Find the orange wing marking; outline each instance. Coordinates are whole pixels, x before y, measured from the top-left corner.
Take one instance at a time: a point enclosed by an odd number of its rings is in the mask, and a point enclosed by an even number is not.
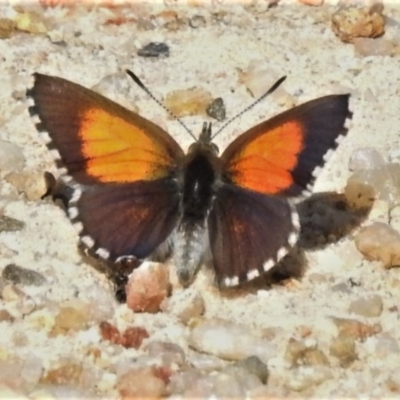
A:
[[[152,180],[165,176],[172,161],[168,153],[166,153],[158,142],[154,140],[144,131],[123,119],[110,114],[101,109],[90,108],[81,115],[82,120],[78,134],[82,141],[82,153],[86,160],[87,173],[103,182],[132,182],[143,179]]]
[[[243,150],[237,153],[230,162],[228,168],[233,177],[233,181],[238,185],[242,187],[266,194],[275,194],[289,187],[293,182],[291,172],[296,166],[298,162],[298,156],[302,149],[304,141],[303,128],[301,124],[295,121],[290,121],[272,130],[263,133],[256,139],[245,145]]]

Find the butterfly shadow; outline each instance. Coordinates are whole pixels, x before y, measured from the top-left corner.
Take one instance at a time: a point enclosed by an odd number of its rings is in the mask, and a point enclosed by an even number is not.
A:
[[[368,216],[373,204],[372,200],[368,207],[360,208],[355,208],[350,205],[344,194],[332,192],[323,192],[314,194],[296,204],[301,226],[301,230],[298,242],[295,248],[268,272],[261,276],[236,288],[225,288],[220,292],[224,297],[235,298],[250,293],[255,293],[259,290],[271,288],[278,285],[285,286],[292,279],[301,279],[309,266],[304,252],[322,249],[338,242],[358,228]]]

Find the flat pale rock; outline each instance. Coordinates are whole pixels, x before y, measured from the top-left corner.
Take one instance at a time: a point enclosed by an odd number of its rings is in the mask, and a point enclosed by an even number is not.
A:
[[[229,360],[240,360],[252,356],[256,356],[265,363],[275,355],[276,351],[275,347],[265,339],[260,338],[253,334],[251,330],[247,327],[236,323],[214,318],[216,319],[199,319],[191,331],[189,338],[189,345],[197,350]]]

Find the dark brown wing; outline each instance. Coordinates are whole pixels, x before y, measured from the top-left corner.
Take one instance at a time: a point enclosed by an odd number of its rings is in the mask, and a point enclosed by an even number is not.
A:
[[[297,213],[287,200],[278,197],[265,195],[237,187],[233,185],[223,185],[218,191],[215,199],[213,208],[209,216],[209,230],[210,244],[217,281],[220,286],[234,286],[246,281],[251,280],[270,269],[287,254],[289,248],[296,244],[299,228],[299,223]]]
[[[141,259],[148,257],[154,250],[168,238],[176,224],[179,207],[179,191],[173,180],[166,179],[151,181],[145,181],[121,185],[112,184],[94,185],[81,193],[77,190],[68,210],[73,222],[81,226],[81,240],[87,247],[92,248],[103,258],[115,260],[120,257],[131,256]]]

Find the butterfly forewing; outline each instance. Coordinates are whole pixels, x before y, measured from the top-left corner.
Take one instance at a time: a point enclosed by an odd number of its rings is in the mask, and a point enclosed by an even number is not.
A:
[[[317,168],[323,165],[326,160],[327,153],[337,147],[339,137],[348,133],[344,122],[352,116],[349,110],[349,95],[329,95],[303,104],[280,114],[252,128],[240,136],[229,145],[221,157],[225,166],[225,177],[238,186],[269,195],[276,195],[297,196],[310,187],[314,182]]]
[[[157,179],[167,176],[176,166],[176,162],[183,156],[183,152],[175,140],[158,126],[97,93],[66,80],[57,77],[35,74],[34,86],[27,94],[34,99],[34,105],[30,110],[33,115],[37,114],[41,122],[37,129],[48,133],[50,137],[49,147],[57,150],[61,157],[62,163],[72,177],[79,183],[114,182],[118,183]]]

